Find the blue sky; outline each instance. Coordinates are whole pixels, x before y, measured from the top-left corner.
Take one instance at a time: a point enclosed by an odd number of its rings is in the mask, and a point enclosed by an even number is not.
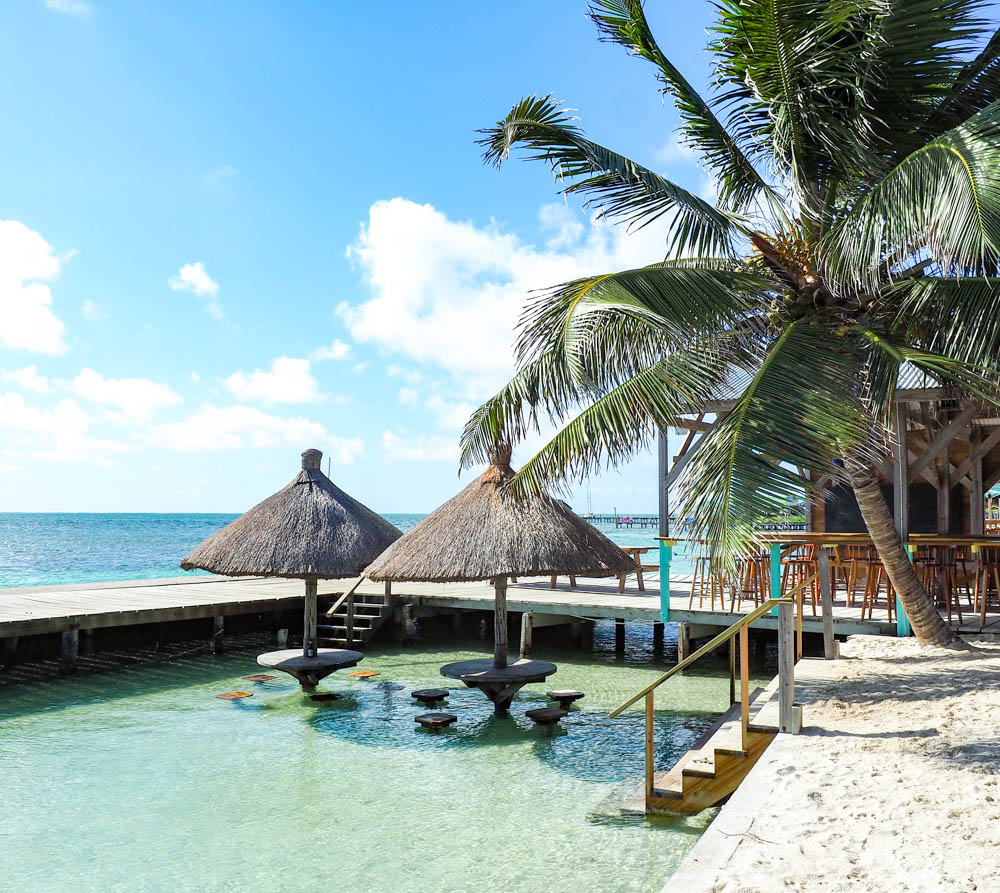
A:
[[[457,490],[456,442],[464,419],[511,371],[512,326],[529,291],[576,276],[650,262],[662,253],[663,233],[650,227],[636,235],[598,223],[576,202],[563,202],[547,169],[537,164],[510,163],[499,172],[482,165],[473,132],[500,118],[524,94],[552,92],[577,109],[587,133],[707,194],[712,184],[676,143],[674,110],[662,102],[650,67],[597,40],[583,2],[476,4],[213,2],[136,3],[124,0],[10,0],[0,35],[0,112],[5,128],[0,164],[0,511],[241,511],[292,478],[302,449],[316,445],[332,458],[334,481],[379,511],[428,511]],[[647,12],[665,49],[697,84],[707,82],[709,4],[651,3]],[[592,482],[594,510],[655,511],[655,462],[648,456]],[[573,502],[586,506],[582,486]]]

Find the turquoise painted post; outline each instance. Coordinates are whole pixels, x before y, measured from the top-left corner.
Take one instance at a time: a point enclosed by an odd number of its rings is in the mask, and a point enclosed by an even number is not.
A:
[[[912,635],[911,625],[900,600],[897,594],[896,599],[896,609],[897,617],[896,624],[898,637],[904,637]],[[914,547],[906,543],[905,549],[912,565],[914,559]]]
[[[771,598],[776,598],[780,597],[781,591],[781,543],[772,543],[770,547],[770,583],[769,594]],[[779,612],[779,606],[775,605],[772,609],[772,614],[777,616]]]
[[[665,623],[669,622],[670,606],[670,572],[672,557],[672,549],[677,541],[661,539],[659,543],[660,587],[660,603],[661,621]]]

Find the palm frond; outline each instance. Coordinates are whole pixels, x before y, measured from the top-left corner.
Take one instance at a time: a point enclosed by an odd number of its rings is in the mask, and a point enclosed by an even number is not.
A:
[[[789,325],[768,349],[756,373],[731,411],[706,434],[698,451],[685,470],[680,485],[683,496],[678,512],[691,519],[692,535],[716,544],[721,557],[731,557],[746,549],[758,524],[784,509],[789,500],[800,497],[806,484],[792,469],[798,466],[820,475],[838,475],[835,460],[869,442],[872,424],[861,400],[863,357],[835,327],[803,319]]]
[[[590,8],[590,16],[598,28],[603,40],[616,43],[656,66],[664,91],[672,97],[683,122],[683,137],[690,146],[699,151],[703,162],[718,177],[720,202],[736,210],[746,210],[763,192],[771,202],[778,200],[775,191],[764,179],[697,90],[668,58],[657,43],[646,18],[641,0],[594,0]]]
[[[994,271],[1000,254],[1000,101],[906,157],[865,195],[825,236],[820,250],[824,274],[839,290],[877,289],[880,280],[921,251],[945,269],[960,267],[968,271]]]
[[[979,366],[996,365],[1000,352],[1000,278],[963,277],[949,278],[930,276],[898,283],[891,288],[891,298],[898,308],[890,324],[894,337],[932,352],[938,352]]]
[[[739,216],[718,208],[675,183],[630,159],[587,139],[560,102],[549,95],[527,97],[513,107],[506,117],[493,127],[479,131],[484,136],[476,142],[484,149],[484,160],[499,166],[518,144],[525,149],[529,160],[543,160],[550,164],[559,179],[575,181],[562,190],[568,194],[580,194],[610,219],[618,219],[640,227],[667,216],[670,227],[669,251],[677,256],[689,250],[700,255],[731,254],[743,223]]]
[[[609,330],[607,326],[640,324],[658,331],[663,347],[676,346],[709,332],[726,330],[755,316],[774,288],[773,282],[753,274],[703,267],[656,264],[647,267],[579,279],[540,293],[526,308],[521,320],[517,351],[520,359],[524,360],[558,346],[570,357],[580,356],[583,346],[598,338],[604,343],[617,341],[623,351],[632,349],[621,330]],[[608,353],[596,359],[606,363],[627,362],[627,357]]]
[[[561,486],[574,478],[579,480],[607,466],[621,464],[647,447],[661,430],[676,422],[677,416],[707,401],[732,373],[734,361],[743,359],[741,352],[727,350],[724,339],[688,346],[672,353],[590,402],[524,465],[508,485],[517,496]]]
[[[881,353],[899,367],[906,363],[963,392],[995,405],[1000,405],[1000,371],[995,366],[985,366],[967,362],[954,356],[920,349],[893,341],[885,334],[859,328],[874,350]]]

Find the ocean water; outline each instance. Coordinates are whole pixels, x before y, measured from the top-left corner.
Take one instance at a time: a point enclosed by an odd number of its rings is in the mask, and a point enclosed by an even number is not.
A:
[[[672,627],[663,652],[655,653],[646,627],[630,624],[625,656],[615,654],[613,623],[600,622],[590,651],[546,644],[544,656],[559,665],[554,684],[587,692],[555,737],[546,737],[527,720],[523,711],[546,704],[543,684],[521,690],[507,719],[495,719],[485,697],[437,674],[446,661],[487,656],[487,643],[475,636],[425,635],[416,647],[382,642],[367,648],[363,666],[382,674],[368,683],[336,673],[321,685],[343,697],[333,702],[313,702],[286,676],[258,685],[242,678],[259,670],[253,658],[273,643],[265,636],[231,638],[231,652],[220,655],[178,644],[177,651],[130,652],[125,660],[102,654],[108,666],[82,669],[75,677],[46,676],[37,666],[20,678],[0,673],[0,779],[4,779],[0,837],[0,888],[25,893],[76,891],[139,893],[306,893],[326,889],[380,893],[505,890],[521,893],[656,893],[713,818],[714,810],[694,817],[622,819],[610,805],[643,770],[643,717],[637,708],[611,720],[607,711],[649,682],[677,658]],[[676,760],[728,703],[728,674],[720,666],[706,675],[678,676],[658,699],[655,746],[659,766]],[[436,736],[416,727],[412,690],[442,685],[451,689],[445,708],[459,717],[456,725]],[[240,703],[217,700],[216,693],[250,689],[254,696]]]
[[[238,516],[231,514],[105,514],[0,513],[0,588],[181,576],[179,561],[201,541]],[[613,523],[597,527],[619,545],[652,547],[644,557],[646,563],[658,564],[654,529],[616,529]],[[426,515],[395,513],[384,516],[405,532]],[[682,551],[671,566],[672,574],[689,572],[690,564]]]

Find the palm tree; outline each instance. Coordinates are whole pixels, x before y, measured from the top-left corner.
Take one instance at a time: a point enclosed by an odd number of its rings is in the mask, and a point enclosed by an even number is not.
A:
[[[534,295],[520,322],[515,377],[471,416],[462,437],[462,467],[484,461],[497,440],[517,441],[546,418],[560,429],[510,483],[523,492],[565,482],[629,459],[676,419],[738,383],[736,405],[706,434],[682,481],[682,513],[728,558],[751,545],[753,528],[803,491],[795,466],[853,487],[862,516],[921,643],[947,644],[954,639],[913,570],[877,482],[876,465],[888,451],[888,422],[901,367],[913,367],[977,400],[998,402],[1000,329],[1000,34],[980,16],[985,4],[973,0],[719,0],[709,48],[715,59],[715,83],[705,99],[670,61],[653,38],[640,0],[596,0],[588,11],[602,38],[649,62],[681,117],[681,137],[716,180],[718,199],[713,203],[585,136],[566,108],[551,96],[524,98],[480,138],[486,161],[499,166],[516,147],[552,166],[566,193],[583,197],[607,218],[636,226],[667,223],[666,255],[648,266],[578,279]]]

